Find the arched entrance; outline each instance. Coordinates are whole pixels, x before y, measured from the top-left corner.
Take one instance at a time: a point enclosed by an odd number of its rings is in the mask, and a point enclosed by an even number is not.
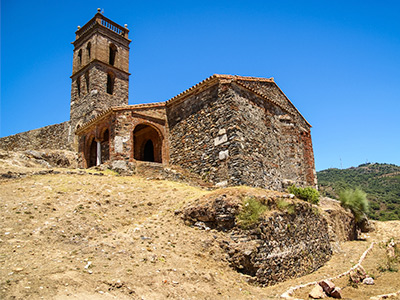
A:
[[[133,134],[134,150],[134,159],[141,161],[146,161],[162,163],[162,139],[160,135],[156,129],[149,125],[140,124],[135,127]]]
[[[104,163],[110,159],[110,152],[109,141],[110,139],[109,128],[104,128],[99,138],[97,140],[96,137],[92,135],[89,138],[85,148],[85,155],[86,165],[88,168]]]
[[[93,137],[90,143],[88,157],[87,164],[89,168],[93,166],[96,166],[97,158],[97,143]]]
[[[147,140],[144,146],[143,160],[146,161],[154,162],[154,148],[152,140],[148,139],[150,140]]]
[[[110,130],[106,129],[103,134],[101,145],[101,163],[103,163],[109,160],[109,131]]]

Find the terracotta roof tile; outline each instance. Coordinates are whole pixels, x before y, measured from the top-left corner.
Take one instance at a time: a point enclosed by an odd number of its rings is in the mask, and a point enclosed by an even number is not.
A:
[[[179,94],[166,101],[166,105],[170,105],[178,102],[184,99],[184,97],[201,89],[211,84],[215,84],[221,80],[225,80],[229,82],[234,82],[244,87],[257,95],[270,102],[278,106],[282,109],[292,114],[298,113],[303,120],[311,127],[311,126],[307,121],[282,91],[275,82],[273,77],[269,78],[256,77],[233,75],[218,74],[214,74]],[[270,93],[267,93],[261,89],[252,86],[253,83],[272,83],[279,93],[284,96],[288,103],[286,106],[285,103],[277,101]]]
[[[118,106],[112,107],[105,110],[95,117],[83,124],[76,132],[77,133],[84,131],[88,127],[93,124],[99,121],[105,117],[111,114],[112,112],[124,110],[132,110],[150,108],[161,107],[165,107],[165,102],[157,102],[155,103],[148,103],[132,105]]]
[[[222,79],[230,81],[243,80],[251,81],[268,82],[274,82],[274,79],[272,78],[250,77],[234,75],[219,74],[215,74],[211,76],[193,86],[177,95],[166,101],[167,105],[171,104],[194,91],[195,91],[206,85],[214,82],[218,82],[218,80]]]
[[[311,127],[311,126],[282,91],[276,84],[273,77],[269,78],[220,74],[215,74],[211,76],[193,86],[164,102],[149,103],[114,107],[107,109],[94,118],[83,124],[82,127],[77,130],[77,133],[82,131],[92,124],[103,118],[112,112],[128,109],[130,110],[160,107],[164,107],[173,104],[182,100],[188,95],[210,85],[216,84],[221,81],[234,82],[266,100],[278,106],[282,109],[292,114],[298,113],[303,120]],[[274,97],[273,93],[261,87],[255,87],[256,83],[266,84],[271,82],[276,87],[278,92],[287,100],[287,104],[279,100],[279,97]]]

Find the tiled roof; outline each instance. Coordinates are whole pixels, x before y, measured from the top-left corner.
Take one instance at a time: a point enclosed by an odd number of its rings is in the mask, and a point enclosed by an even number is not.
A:
[[[210,85],[217,82],[221,80],[228,81],[244,80],[251,81],[270,82],[274,82],[274,79],[272,78],[249,77],[234,75],[215,74],[184,91],[170,99],[166,101],[167,106],[168,105],[177,102],[183,97],[203,87]]]
[[[222,81],[228,82],[234,82],[266,100],[276,105],[285,111],[293,115],[298,114],[311,128],[311,126],[307,121],[287,97],[277,85],[272,77],[268,78],[244,76],[232,75],[215,74],[209,77],[172,98],[166,101],[166,105],[170,105],[184,100],[185,97],[191,94]]]
[[[281,108],[283,110],[293,115],[298,114],[311,128],[311,126],[293,104],[276,84],[273,77],[268,78],[220,74],[214,74],[179,94],[164,102],[158,102],[154,103],[130,105],[114,107],[107,109],[94,118],[82,125],[77,131],[77,133],[82,131],[92,124],[97,122],[112,112],[129,109],[129,110],[144,109],[148,108],[168,106],[184,100],[186,96],[218,83],[219,82],[224,82],[228,83],[233,82]]]
[[[113,112],[124,110],[137,110],[151,108],[159,107],[163,107],[165,106],[165,102],[158,102],[154,103],[149,103],[132,105],[118,106],[112,107],[105,110],[98,115],[82,125],[76,132],[77,133],[84,131],[84,129],[106,117],[112,113]]]

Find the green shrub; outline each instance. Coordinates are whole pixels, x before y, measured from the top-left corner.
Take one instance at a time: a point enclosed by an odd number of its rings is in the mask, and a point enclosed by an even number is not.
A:
[[[366,193],[359,189],[351,190],[353,189],[346,189],[339,194],[339,199],[342,207],[350,209],[354,216],[357,223],[358,223],[365,219],[368,211],[368,207],[369,207]]]
[[[288,188],[289,193],[291,193],[295,195],[297,197],[313,204],[318,204],[319,202],[319,197],[320,197],[319,193],[316,189],[309,187],[303,188],[293,185]]]
[[[251,197],[248,197],[244,199],[243,203],[243,207],[239,214],[237,216],[237,222],[242,229],[246,229],[250,227],[258,221],[260,217],[267,209],[267,207],[261,203],[255,198]]]

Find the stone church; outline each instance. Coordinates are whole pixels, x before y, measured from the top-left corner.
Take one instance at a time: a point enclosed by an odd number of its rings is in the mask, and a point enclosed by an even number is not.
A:
[[[217,185],[246,185],[281,190],[288,181],[301,186],[317,186],[310,130],[311,126],[271,78],[246,77],[227,75],[213,75],[165,102],[133,105],[128,105],[129,69],[129,29],[117,24],[99,12],[86,24],[77,30],[74,44],[72,75],[70,121],[0,139],[0,148],[21,150],[22,141],[34,138],[33,148],[66,149],[78,151],[82,157],[83,167],[87,168],[107,162],[135,163],[139,161],[146,161],[168,165],[177,165],[192,172]]]

